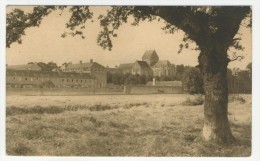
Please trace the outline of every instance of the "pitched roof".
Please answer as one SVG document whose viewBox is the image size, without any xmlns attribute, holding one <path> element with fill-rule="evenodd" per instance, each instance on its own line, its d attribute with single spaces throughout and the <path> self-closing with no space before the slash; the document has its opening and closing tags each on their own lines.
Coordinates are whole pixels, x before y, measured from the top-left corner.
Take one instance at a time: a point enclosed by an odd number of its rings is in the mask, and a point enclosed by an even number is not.
<svg viewBox="0 0 260 161">
<path fill-rule="evenodd" d="M 136 61 L 137 64 L 142 68 L 150 68 L 146 61 Z"/>
<path fill-rule="evenodd" d="M 121 69 L 131 69 L 133 67 L 134 63 L 126 63 L 124 64 L 120 64 L 118 68 Z"/>
<path fill-rule="evenodd" d="M 41 71 L 23 70 L 17 70 L 7 69 L 6 72 L 6 76 L 16 76 L 31 77 L 35 77 L 52 78 L 65 78 L 82 79 L 88 79 L 92 78 L 90 74 L 86 73 L 82 73 L 68 72 L 57 72 L 45 71 Z"/>
<path fill-rule="evenodd" d="M 103 67 L 103 66 L 95 62 L 87 62 L 87 63 L 73 64 L 68 64 L 66 68 L 90 68 L 95 65 L 97 65 Z"/>
<path fill-rule="evenodd" d="M 155 86 L 182 86 L 182 82 L 180 81 L 156 81 L 155 84 Z M 149 83 L 148 81 L 146 85 L 148 86 L 152 86 L 153 84 L 152 80 L 151 82 L 150 80 Z"/>
<path fill-rule="evenodd" d="M 145 51 L 145 52 L 143 56 L 142 55 L 142 60 L 152 59 L 156 58 L 157 59 L 158 58 L 159 60 L 159 58 L 155 50 L 149 50 Z"/>
<path fill-rule="evenodd" d="M 23 65 L 9 65 L 5 68 L 9 69 L 22 70 L 41 70 L 41 67 L 39 65 L 35 64 L 25 64 Z"/>
<path fill-rule="evenodd" d="M 158 61 L 155 65 L 154 63 L 153 67 L 158 67 L 167 66 L 171 66 L 171 63 L 167 60 L 162 60 Z"/>
<path fill-rule="evenodd" d="M 81 68 L 90 67 L 94 65 L 94 63 L 83 63 L 81 64 L 68 64 L 66 68 Z"/>
</svg>

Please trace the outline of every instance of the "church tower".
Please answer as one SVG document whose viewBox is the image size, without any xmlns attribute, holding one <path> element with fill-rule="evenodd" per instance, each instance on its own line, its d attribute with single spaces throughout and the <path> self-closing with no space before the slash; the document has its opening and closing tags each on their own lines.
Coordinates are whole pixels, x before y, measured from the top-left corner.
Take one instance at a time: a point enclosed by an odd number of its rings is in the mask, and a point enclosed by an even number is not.
<svg viewBox="0 0 260 161">
<path fill-rule="evenodd" d="M 146 52 L 145 50 L 144 56 L 143 54 L 142 60 L 147 62 L 147 63 L 150 67 L 157 63 L 159 60 L 159 58 L 155 50 L 147 50 Z"/>
</svg>

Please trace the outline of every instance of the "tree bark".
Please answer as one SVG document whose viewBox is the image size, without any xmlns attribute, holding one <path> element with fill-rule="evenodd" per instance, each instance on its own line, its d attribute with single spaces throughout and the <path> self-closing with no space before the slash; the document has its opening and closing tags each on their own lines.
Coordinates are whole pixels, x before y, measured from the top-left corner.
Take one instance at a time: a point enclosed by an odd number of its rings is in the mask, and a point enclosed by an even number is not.
<svg viewBox="0 0 260 161">
<path fill-rule="evenodd" d="M 212 46 L 208 46 L 201 51 L 199 58 L 200 65 L 203 76 L 205 96 L 204 113 L 204 121 L 203 134 L 204 138 L 208 141 L 213 141 L 215 142 L 228 144 L 234 142 L 235 138 L 233 136 L 231 132 L 229 123 L 228 118 L 228 96 L 227 73 L 227 66 L 229 61 L 227 57 L 227 48 L 223 46 L 216 43 L 212 43 L 211 42 Z"/>
</svg>

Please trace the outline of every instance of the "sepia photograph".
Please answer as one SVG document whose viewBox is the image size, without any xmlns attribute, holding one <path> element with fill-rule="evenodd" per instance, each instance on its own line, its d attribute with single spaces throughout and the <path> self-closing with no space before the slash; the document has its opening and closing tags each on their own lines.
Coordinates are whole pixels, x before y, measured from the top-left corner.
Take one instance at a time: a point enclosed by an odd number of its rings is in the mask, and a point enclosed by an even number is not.
<svg viewBox="0 0 260 161">
<path fill-rule="evenodd" d="M 5 96 L 6 108 L 5 129 L 5 152 L 7 156 L 43 156 L 126 157 L 251 157 L 252 151 L 252 6 L 232 6 L 126 6 L 115 5 L 110 6 L 80 5 L 7 5 L 6 10 L 6 41 Z"/>
</svg>

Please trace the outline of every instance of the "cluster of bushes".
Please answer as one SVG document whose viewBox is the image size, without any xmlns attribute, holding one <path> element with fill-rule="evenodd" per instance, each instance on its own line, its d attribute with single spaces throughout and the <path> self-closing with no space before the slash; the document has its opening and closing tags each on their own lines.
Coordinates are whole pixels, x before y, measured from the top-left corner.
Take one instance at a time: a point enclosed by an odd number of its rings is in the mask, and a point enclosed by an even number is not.
<svg viewBox="0 0 260 161">
<path fill-rule="evenodd" d="M 63 108 L 61 108 L 57 106 L 41 107 L 43 106 L 35 106 L 31 108 L 25 108 L 13 106 L 6 108 L 6 116 L 22 115 L 25 114 L 45 114 L 43 113 L 50 114 L 58 114 L 63 112 L 66 110 Z"/>
<path fill-rule="evenodd" d="M 141 75 L 143 76 L 136 74 L 137 75 L 133 75 L 129 73 L 124 74 L 118 73 L 113 74 L 109 73 L 108 74 L 107 81 L 108 83 L 112 83 L 118 85 L 144 85 L 148 82 L 152 80 L 154 78 L 151 76 L 147 76 Z"/>
<path fill-rule="evenodd" d="M 50 81 L 46 81 L 40 84 L 39 87 L 42 88 L 55 88 L 55 85 L 52 81 L 48 80 Z"/>
<path fill-rule="evenodd" d="M 199 69 L 194 67 L 189 67 L 184 70 L 184 73 L 182 79 L 183 87 L 184 91 L 189 93 L 192 94 L 202 94 L 204 93 L 203 84 L 203 78 L 201 73 Z"/>
<path fill-rule="evenodd" d="M 128 109 L 134 107 L 144 106 L 147 107 L 149 103 L 145 102 L 140 102 L 142 103 L 133 103 L 125 104 L 124 106 L 120 106 L 116 105 L 112 106 L 108 104 L 104 104 L 86 105 L 77 105 L 59 106 L 46 106 L 48 107 L 43 106 L 39 106 L 27 107 L 28 108 L 13 106 L 8 106 L 6 109 L 6 116 L 11 116 L 29 114 L 57 114 L 62 113 L 66 111 L 77 111 L 82 110 L 99 111 L 103 111 L 108 110 L 121 108 Z"/>
</svg>

